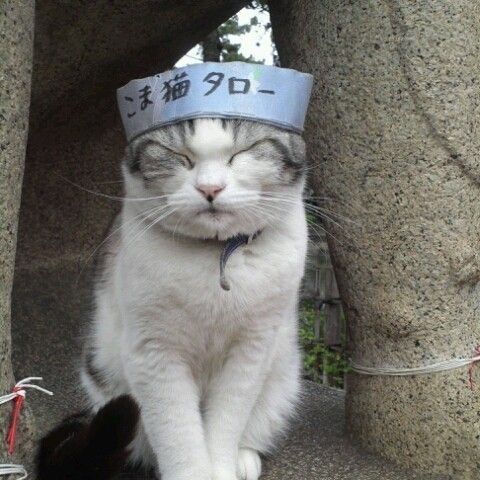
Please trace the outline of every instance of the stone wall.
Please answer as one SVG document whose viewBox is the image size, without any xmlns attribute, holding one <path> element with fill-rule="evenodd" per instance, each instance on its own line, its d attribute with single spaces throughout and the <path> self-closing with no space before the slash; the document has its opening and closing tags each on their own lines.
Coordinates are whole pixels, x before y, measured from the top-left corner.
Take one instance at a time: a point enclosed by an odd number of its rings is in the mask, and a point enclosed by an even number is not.
<svg viewBox="0 0 480 480">
<path fill-rule="evenodd" d="M 307 129 L 316 193 L 330 198 L 328 205 L 340 225 L 327 221 L 330 247 L 349 325 L 350 348 L 354 361 L 365 366 L 411 367 L 458 357 L 470 357 L 480 340 L 480 284 L 479 131 L 480 11 L 476 3 L 466 0 L 426 1 L 389 0 L 355 1 L 280 0 L 272 3 L 274 31 L 283 65 L 314 73 L 316 81 Z M 348 381 L 346 414 L 349 433 L 360 444 L 406 466 L 463 479 L 477 479 L 480 460 L 480 392 L 469 388 L 467 367 L 447 373 L 420 377 L 368 377 L 351 374 Z"/>
<path fill-rule="evenodd" d="M 25 151 L 28 128 L 28 122 L 32 61 L 34 1 L 25 1 L 5 0 L 0 5 L 0 396 L 9 393 L 14 383 L 11 363 L 10 316 L 11 303 L 10 298 L 12 286 L 17 235 L 18 215 L 20 203 Z M 32 428 L 30 416 L 27 412 L 23 419 L 19 436 L 20 444 L 13 459 L 9 457 L 8 462 L 17 461 L 25 461 L 25 454 L 31 450 Z M 0 438 L 5 438 L 11 411 L 11 404 L 0 405 Z M 7 461 L 6 449 L 3 441 L 0 447 L 0 463 Z"/>
</svg>

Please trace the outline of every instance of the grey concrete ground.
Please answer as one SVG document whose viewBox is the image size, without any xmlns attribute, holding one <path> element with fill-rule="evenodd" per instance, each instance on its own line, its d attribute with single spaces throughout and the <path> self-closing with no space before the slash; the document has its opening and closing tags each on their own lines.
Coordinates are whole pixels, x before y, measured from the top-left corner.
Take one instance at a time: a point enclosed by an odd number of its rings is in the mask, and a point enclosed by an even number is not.
<svg viewBox="0 0 480 480">
<path fill-rule="evenodd" d="M 78 362 L 83 326 L 78 318 L 88 318 L 88 282 L 84 276 L 78 276 L 78 272 L 70 272 L 52 266 L 35 275 L 30 271 L 18 270 L 16 281 L 22 284 L 22 291 L 29 293 L 20 299 L 15 299 L 17 315 L 13 324 L 14 365 L 17 378 L 33 374 L 44 376 L 44 385 L 55 392 L 55 397 L 47 397 L 35 392 L 30 394 L 28 400 L 36 417 L 40 432 L 44 432 L 62 418 L 81 408 L 82 398 L 78 385 Z M 275 456 L 265 462 L 264 480 L 412 480 L 419 477 L 399 469 L 354 447 L 344 436 L 344 392 L 306 382 L 303 405 L 291 433 Z M 137 473 L 125 473 L 121 480 L 143 480 L 152 479 L 148 475 Z M 69 277 L 75 277 L 78 281 L 66 282 Z M 51 291 L 51 285 L 57 286 Z"/>
</svg>

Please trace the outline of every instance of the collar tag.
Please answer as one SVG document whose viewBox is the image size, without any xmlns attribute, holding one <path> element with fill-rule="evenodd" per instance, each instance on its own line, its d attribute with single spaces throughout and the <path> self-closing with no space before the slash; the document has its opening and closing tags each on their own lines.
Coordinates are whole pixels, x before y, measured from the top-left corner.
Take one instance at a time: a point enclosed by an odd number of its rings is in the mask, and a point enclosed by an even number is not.
<svg viewBox="0 0 480 480">
<path fill-rule="evenodd" d="M 220 285 L 224 291 L 229 291 L 231 287 L 226 277 L 226 265 L 228 260 L 233 253 L 241 246 L 250 244 L 252 241 L 260 235 L 261 231 L 258 231 L 250 235 L 244 234 L 239 234 L 227 240 L 221 254 L 220 259 Z"/>
</svg>

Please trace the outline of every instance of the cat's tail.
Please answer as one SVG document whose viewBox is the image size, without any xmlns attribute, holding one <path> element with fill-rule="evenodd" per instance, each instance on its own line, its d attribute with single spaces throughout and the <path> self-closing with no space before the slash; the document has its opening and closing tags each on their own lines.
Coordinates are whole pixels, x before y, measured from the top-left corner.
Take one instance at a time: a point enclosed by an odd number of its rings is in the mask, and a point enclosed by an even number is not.
<svg viewBox="0 0 480 480">
<path fill-rule="evenodd" d="M 112 400 L 104 406 L 92 417 L 77 415 L 66 420 L 42 439 L 37 457 L 37 480 L 109 480 L 120 472 L 125 464 L 129 452 L 128 447 L 134 438 L 139 421 L 140 413 L 137 403 L 129 395 L 123 395 Z"/>
</svg>

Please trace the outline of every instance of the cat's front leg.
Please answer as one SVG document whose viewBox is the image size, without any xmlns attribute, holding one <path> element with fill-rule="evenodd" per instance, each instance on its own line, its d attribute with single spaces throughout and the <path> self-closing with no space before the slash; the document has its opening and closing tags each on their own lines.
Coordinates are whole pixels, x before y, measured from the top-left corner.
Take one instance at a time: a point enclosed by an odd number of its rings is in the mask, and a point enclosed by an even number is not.
<svg viewBox="0 0 480 480">
<path fill-rule="evenodd" d="M 237 463 L 240 440 L 256 400 L 262 388 L 264 375 L 268 365 L 268 356 L 274 335 L 273 331 L 249 332 L 235 342 L 228 353 L 228 358 L 218 375 L 213 378 L 209 387 L 205 404 L 205 431 L 208 448 L 212 462 L 213 480 L 237 480 Z"/>
<path fill-rule="evenodd" d="M 199 405 L 199 392 L 188 366 L 174 354 L 167 354 L 158 347 L 153 351 L 144 351 L 140 354 L 130 355 L 125 367 L 132 387 L 132 392 L 141 406 L 142 421 L 150 444 L 156 456 L 162 480 L 212 480 L 210 459 L 206 445 Z"/>
</svg>

